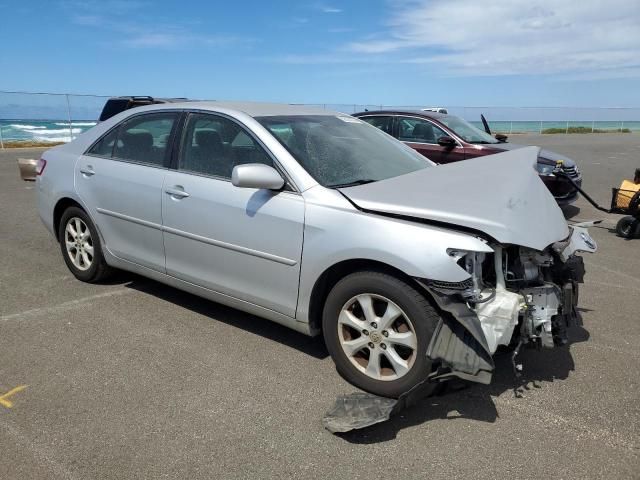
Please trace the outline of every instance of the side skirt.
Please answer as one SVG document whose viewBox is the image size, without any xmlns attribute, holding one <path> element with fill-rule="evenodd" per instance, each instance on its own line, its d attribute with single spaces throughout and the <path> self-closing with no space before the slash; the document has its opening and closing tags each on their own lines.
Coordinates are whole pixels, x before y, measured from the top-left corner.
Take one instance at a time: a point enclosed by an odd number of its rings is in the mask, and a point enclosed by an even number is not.
<svg viewBox="0 0 640 480">
<path fill-rule="evenodd" d="M 207 299 L 272 321 L 307 335 L 312 335 L 308 323 L 298 321 L 295 319 L 274 311 L 234 297 L 199 286 L 194 284 L 117 257 L 105 248 L 104 251 L 105 259 L 110 266 L 135 273 L 173 287 Z"/>
</svg>

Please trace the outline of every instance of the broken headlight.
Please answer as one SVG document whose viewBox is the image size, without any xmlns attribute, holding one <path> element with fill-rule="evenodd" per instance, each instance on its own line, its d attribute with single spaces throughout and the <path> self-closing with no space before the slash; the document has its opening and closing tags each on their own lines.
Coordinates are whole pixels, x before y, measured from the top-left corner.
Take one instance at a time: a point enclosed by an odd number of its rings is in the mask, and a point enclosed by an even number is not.
<svg viewBox="0 0 640 480">
<path fill-rule="evenodd" d="M 540 176 L 553 176 L 556 168 L 556 164 L 551 164 L 541 163 L 539 161 L 536 165 L 536 168 Z"/>
</svg>

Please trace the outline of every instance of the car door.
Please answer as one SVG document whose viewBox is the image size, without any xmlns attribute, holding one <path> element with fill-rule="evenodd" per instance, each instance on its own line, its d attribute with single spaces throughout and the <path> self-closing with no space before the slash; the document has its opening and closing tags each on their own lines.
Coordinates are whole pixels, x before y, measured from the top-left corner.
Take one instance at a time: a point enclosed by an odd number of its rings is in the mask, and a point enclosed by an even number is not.
<svg viewBox="0 0 640 480">
<path fill-rule="evenodd" d="M 291 316 L 295 315 L 302 248 L 304 220 L 304 201 L 301 195 L 291 189 L 279 192 L 235 187 L 230 180 L 233 166 L 245 163 L 262 163 L 273 165 L 273 159 L 251 133 L 233 119 L 221 115 L 198 113 L 191 113 L 185 125 L 176 170 L 170 171 L 165 178 L 162 206 L 167 273 L 190 283 Z"/>
<path fill-rule="evenodd" d="M 399 139 L 429 159 L 437 163 L 448 163 L 463 160 L 465 159 L 465 152 L 463 147 L 456 141 L 455 145 L 445 147 L 438 144 L 438 139 L 442 137 L 449 137 L 450 135 L 434 123 L 422 118 L 407 116 L 399 116 L 397 130 Z"/>
<path fill-rule="evenodd" d="M 102 235 L 107 249 L 120 258 L 164 273 L 165 267 L 161 208 L 162 188 L 169 161 L 169 147 L 178 116 L 175 112 L 139 114 L 126 120 L 110 131 L 91 147 L 85 155 L 81 156 L 75 167 L 75 181 L 78 194 L 88 209 Z"/>
</svg>

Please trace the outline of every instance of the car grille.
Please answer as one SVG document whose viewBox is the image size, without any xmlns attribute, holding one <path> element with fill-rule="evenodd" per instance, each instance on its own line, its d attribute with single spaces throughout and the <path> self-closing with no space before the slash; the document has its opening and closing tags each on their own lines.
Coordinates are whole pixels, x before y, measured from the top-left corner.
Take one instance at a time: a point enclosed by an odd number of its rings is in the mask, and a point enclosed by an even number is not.
<svg viewBox="0 0 640 480">
<path fill-rule="evenodd" d="M 563 165 L 562 167 L 562 171 L 570 177 L 573 178 L 578 178 L 580 175 L 579 171 L 577 167 L 578 166 L 571 166 L 571 167 Z"/>
</svg>

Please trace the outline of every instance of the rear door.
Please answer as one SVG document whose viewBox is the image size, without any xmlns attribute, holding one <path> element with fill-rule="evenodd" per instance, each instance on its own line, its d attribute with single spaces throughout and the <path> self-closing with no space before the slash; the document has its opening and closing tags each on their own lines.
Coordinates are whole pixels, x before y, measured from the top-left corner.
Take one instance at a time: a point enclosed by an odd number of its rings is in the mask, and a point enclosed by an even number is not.
<svg viewBox="0 0 640 480">
<path fill-rule="evenodd" d="M 131 117 L 106 134 L 83 155 L 76 164 L 75 177 L 77 191 L 95 221 L 109 251 L 120 258 L 161 272 L 165 272 L 165 262 L 162 232 L 161 202 L 163 181 L 169 164 L 171 142 L 179 114 L 175 112 L 141 114 Z"/>
<path fill-rule="evenodd" d="M 272 158 L 251 133 L 233 119 L 220 115 L 201 113 L 189 114 L 183 133 L 177 171 L 170 171 L 165 178 L 162 200 L 167 273 L 183 280 L 293 317 L 296 309 L 304 224 L 304 201 L 301 195 L 291 189 L 279 192 L 236 187 L 231 184 L 231 174 L 234 166 L 246 163 L 263 163 L 274 166 Z"/>
<path fill-rule="evenodd" d="M 465 159 L 465 150 L 457 141 L 455 146 L 449 147 L 444 147 L 438 144 L 438 138 L 450 135 L 434 123 L 422 118 L 407 116 L 399 116 L 397 120 L 398 139 L 402 141 L 426 157 L 435 162 L 443 164 L 463 160 Z"/>
</svg>

